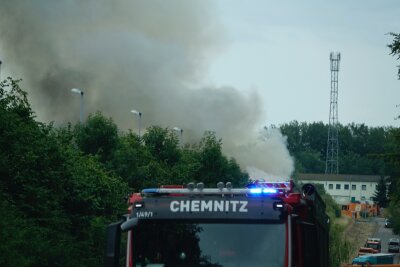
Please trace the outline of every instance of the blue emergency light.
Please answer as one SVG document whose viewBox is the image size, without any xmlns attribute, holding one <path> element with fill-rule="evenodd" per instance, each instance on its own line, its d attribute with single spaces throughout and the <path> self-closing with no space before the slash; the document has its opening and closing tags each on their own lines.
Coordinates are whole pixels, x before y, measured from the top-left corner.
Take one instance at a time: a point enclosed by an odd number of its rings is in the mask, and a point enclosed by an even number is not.
<svg viewBox="0 0 400 267">
<path fill-rule="evenodd" d="M 154 193 L 158 193 L 159 191 L 159 189 L 157 188 L 150 188 L 148 189 L 144 189 L 143 188 L 142 193 L 151 193 L 149 194 Z"/>
<path fill-rule="evenodd" d="M 261 194 L 262 192 L 262 188 L 250 188 L 250 193 L 253 194 Z"/>
<path fill-rule="evenodd" d="M 258 195 L 263 194 L 267 194 L 265 195 L 272 194 L 283 194 L 290 191 L 290 182 L 274 182 L 256 181 L 252 181 L 245 187 L 247 187 L 251 195 L 252 194 Z"/>
<path fill-rule="evenodd" d="M 270 194 L 275 194 L 279 191 L 277 189 L 271 188 L 264 188 L 263 191 L 263 193 Z"/>
<path fill-rule="evenodd" d="M 273 188 L 263 188 L 257 187 L 259 188 L 251 188 L 249 189 L 251 194 L 274 194 L 278 193 L 278 190 Z"/>
</svg>

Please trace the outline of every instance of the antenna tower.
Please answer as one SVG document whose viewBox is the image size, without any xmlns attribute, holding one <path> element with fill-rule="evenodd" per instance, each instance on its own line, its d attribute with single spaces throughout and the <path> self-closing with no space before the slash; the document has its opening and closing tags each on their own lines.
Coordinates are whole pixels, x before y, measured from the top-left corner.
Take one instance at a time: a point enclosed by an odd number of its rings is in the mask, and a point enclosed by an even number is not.
<svg viewBox="0 0 400 267">
<path fill-rule="evenodd" d="M 338 153 L 338 78 L 339 66 L 341 55 L 338 53 L 331 52 L 330 55 L 331 82 L 330 105 L 328 136 L 327 145 L 326 166 L 325 173 L 335 174 L 339 174 Z"/>
</svg>

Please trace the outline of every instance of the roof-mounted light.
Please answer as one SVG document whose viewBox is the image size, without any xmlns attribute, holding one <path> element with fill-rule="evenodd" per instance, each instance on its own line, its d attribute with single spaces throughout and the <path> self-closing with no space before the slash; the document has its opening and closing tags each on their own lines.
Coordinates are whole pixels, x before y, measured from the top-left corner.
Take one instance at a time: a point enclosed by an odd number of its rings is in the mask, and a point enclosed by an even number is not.
<svg viewBox="0 0 400 267">
<path fill-rule="evenodd" d="M 142 193 L 146 193 L 150 194 L 154 193 L 152 194 L 157 193 L 159 192 L 159 189 L 157 188 L 147 188 L 149 189 L 144 189 L 143 188 Z"/>
<path fill-rule="evenodd" d="M 262 188 L 251 188 L 250 191 L 251 194 L 261 194 L 262 192 Z"/>
<path fill-rule="evenodd" d="M 244 195 L 258 195 L 262 196 L 275 195 L 285 195 L 291 191 L 290 182 L 276 182 L 252 181 L 244 188 L 233 188 L 231 181 L 226 183 L 221 182 L 217 183 L 217 188 L 204 188 L 204 183 L 198 183 L 196 184 L 192 182 L 187 184 L 186 186 L 179 186 L 175 185 L 169 186 L 163 186 L 160 188 L 155 188 L 143 189 L 141 193 L 143 196 L 147 194 L 154 195 L 165 196 L 202 195 L 219 195 L 223 196 Z"/>
<path fill-rule="evenodd" d="M 192 182 L 187 184 L 187 189 L 190 189 L 188 190 L 193 191 L 195 187 L 195 184 Z"/>
<path fill-rule="evenodd" d="M 274 194 L 278 193 L 278 190 L 273 188 L 263 188 L 262 191 L 263 193 L 268 194 Z"/>
<path fill-rule="evenodd" d="M 204 189 L 204 183 L 200 182 L 201 183 L 197 183 L 197 189 L 201 191 L 202 190 Z"/>
<path fill-rule="evenodd" d="M 251 193 L 260 194 L 260 193 L 267 194 L 284 194 L 290 192 L 291 190 L 290 182 L 270 182 L 260 181 L 256 180 L 258 181 L 252 181 L 245 187 L 249 188 Z"/>
<path fill-rule="evenodd" d="M 226 184 L 226 188 L 229 190 L 230 190 L 234 187 L 233 186 L 231 182 L 227 182 Z"/>
<path fill-rule="evenodd" d="M 277 189 L 269 188 L 263 188 L 258 187 L 254 188 L 251 188 L 249 189 L 251 194 L 277 194 L 278 192 L 278 190 Z"/>
<path fill-rule="evenodd" d="M 217 188 L 222 191 L 224 187 L 224 183 L 222 182 L 218 182 L 217 184 Z"/>
</svg>

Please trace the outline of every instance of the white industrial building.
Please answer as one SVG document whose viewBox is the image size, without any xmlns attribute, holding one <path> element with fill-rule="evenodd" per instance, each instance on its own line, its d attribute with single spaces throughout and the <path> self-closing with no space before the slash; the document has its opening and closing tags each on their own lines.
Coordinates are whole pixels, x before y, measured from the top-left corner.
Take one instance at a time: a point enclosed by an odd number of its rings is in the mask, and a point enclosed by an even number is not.
<svg viewBox="0 0 400 267">
<path fill-rule="evenodd" d="M 376 175 L 366 175 L 324 174 L 299 174 L 295 176 L 299 182 L 304 183 L 322 184 L 324 187 L 326 192 L 329 193 L 338 204 L 346 204 L 350 202 L 354 202 L 358 201 L 362 203 L 373 203 L 373 197 L 375 193 L 378 184 L 382 176 Z M 385 177 L 386 179 L 389 177 Z"/>
</svg>

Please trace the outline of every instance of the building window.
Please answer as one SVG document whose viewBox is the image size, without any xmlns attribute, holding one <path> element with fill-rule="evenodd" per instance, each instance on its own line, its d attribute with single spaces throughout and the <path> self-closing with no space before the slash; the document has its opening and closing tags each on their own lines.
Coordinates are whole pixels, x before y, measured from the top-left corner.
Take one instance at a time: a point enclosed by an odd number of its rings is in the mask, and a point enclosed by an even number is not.
<svg viewBox="0 0 400 267">
<path fill-rule="evenodd" d="M 344 190 L 349 190 L 349 185 L 347 184 L 344 185 Z"/>
<path fill-rule="evenodd" d="M 341 184 L 336 184 L 336 189 L 339 190 L 341 189 Z"/>
<path fill-rule="evenodd" d="M 352 190 L 356 190 L 356 185 L 353 184 L 352 186 Z"/>
<path fill-rule="evenodd" d="M 329 187 L 328 187 L 331 191 L 333 188 L 333 184 L 329 184 Z"/>
<path fill-rule="evenodd" d="M 362 196 L 361 199 L 363 201 L 365 201 L 365 196 Z"/>
<path fill-rule="evenodd" d="M 366 185 L 362 185 L 362 190 L 365 191 L 366 189 Z"/>
</svg>

